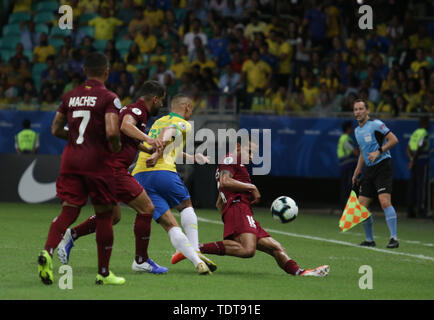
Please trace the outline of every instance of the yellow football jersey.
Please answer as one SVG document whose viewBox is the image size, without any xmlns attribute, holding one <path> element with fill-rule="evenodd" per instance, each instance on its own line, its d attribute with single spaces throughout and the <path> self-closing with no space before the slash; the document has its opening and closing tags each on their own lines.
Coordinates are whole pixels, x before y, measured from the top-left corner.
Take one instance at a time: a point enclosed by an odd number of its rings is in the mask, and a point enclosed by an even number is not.
<svg viewBox="0 0 434 320">
<path fill-rule="evenodd" d="M 148 153 L 140 152 L 136 165 L 132 173 L 132 175 L 142 172 L 164 170 L 176 172 L 176 166 L 175 162 L 180 153 L 182 153 L 186 142 L 186 138 L 191 130 L 191 124 L 178 114 L 172 112 L 168 115 L 162 117 L 154 122 L 149 132 L 149 136 L 154 139 L 157 139 L 163 128 L 171 126 L 176 128 L 176 136 L 166 147 L 162 156 L 158 160 L 155 166 L 148 168 L 146 165 L 146 161 L 150 156 Z"/>
</svg>

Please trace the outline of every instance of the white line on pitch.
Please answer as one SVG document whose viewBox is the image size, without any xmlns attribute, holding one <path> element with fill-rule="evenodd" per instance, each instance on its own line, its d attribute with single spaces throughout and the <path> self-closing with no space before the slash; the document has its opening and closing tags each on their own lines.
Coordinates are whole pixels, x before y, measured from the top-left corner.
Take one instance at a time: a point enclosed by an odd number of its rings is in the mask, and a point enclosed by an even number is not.
<svg viewBox="0 0 434 320">
<path fill-rule="evenodd" d="M 365 247 L 355 244 L 343 241 L 331 239 L 322 238 L 318 237 L 299 234 L 281 231 L 267 228 L 266 230 L 269 232 L 274 233 L 285 235 L 298 238 L 302 238 L 306 239 L 332 243 L 337 244 L 354 247 L 362 249 L 370 250 L 378 252 L 386 253 L 395 255 L 399 255 L 411 257 L 434 262 L 434 257 L 422 255 L 423 254 L 413 254 L 382 249 L 370 247 Z M 222 221 L 211 220 L 199 217 L 198 216 L 198 220 L 204 222 L 223 225 Z M 180 214 L 175 214 L 178 215 Z"/>
</svg>

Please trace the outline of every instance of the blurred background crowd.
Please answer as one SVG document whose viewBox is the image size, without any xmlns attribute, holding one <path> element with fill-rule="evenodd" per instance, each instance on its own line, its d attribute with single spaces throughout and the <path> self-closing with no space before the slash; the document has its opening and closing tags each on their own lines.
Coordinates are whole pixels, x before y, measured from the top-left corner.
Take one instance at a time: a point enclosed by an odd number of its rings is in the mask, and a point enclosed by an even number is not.
<svg viewBox="0 0 434 320">
<path fill-rule="evenodd" d="M 193 97 L 195 113 L 201 113 L 217 108 L 221 99 L 236 112 L 269 113 L 309 113 L 315 115 L 350 112 L 354 99 L 361 98 L 368 100 L 371 111 L 393 117 L 434 113 L 434 3 L 430 1 L 381 0 L 364 2 L 372 5 L 374 13 L 374 30 L 361 30 L 358 26 L 360 1 L 339 0 L 319 1 L 233 0 L 132 0 L 42 1 L 19 0 L 15 1 L 2 1 L 2 18 L 0 45 L 0 109 L 53 111 L 65 93 L 84 81 L 82 68 L 85 54 L 96 50 L 105 52 L 111 62 L 111 71 L 106 86 L 118 94 L 124 106 L 130 104 L 140 86 L 146 79 L 154 79 L 166 85 L 168 97 L 181 91 Z M 73 8 L 73 30 L 58 28 L 59 8 L 64 3 Z"/>
</svg>

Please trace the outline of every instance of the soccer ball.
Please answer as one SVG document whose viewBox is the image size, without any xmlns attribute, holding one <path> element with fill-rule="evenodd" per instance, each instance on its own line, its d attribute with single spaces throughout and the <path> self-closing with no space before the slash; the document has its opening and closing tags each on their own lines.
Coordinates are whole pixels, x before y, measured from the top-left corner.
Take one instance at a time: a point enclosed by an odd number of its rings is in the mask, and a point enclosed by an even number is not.
<svg viewBox="0 0 434 320">
<path fill-rule="evenodd" d="M 271 213 L 273 217 L 277 220 L 279 220 L 283 223 L 287 223 L 293 221 L 297 217 L 298 213 L 298 209 L 297 205 L 293 199 L 289 197 L 285 196 L 281 196 L 274 200 L 271 206 Z"/>
</svg>

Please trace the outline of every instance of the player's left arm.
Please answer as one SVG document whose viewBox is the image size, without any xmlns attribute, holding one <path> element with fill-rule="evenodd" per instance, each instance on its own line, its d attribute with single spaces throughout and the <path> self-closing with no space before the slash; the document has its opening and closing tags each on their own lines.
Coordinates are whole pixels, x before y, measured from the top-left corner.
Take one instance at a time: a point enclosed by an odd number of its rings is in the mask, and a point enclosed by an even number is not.
<svg viewBox="0 0 434 320">
<path fill-rule="evenodd" d="M 209 164 L 210 162 L 209 158 L 200 153 L 196 153 L 193 155 L 191 155 L 185 152 L 182 153 L 183 159 L 186 159 L 195 163 L 202 164 Z"/>
<path fill-rule="evenodd" d="M 385 152 L 389 150 L 399 142 L 399 141 L 395 134 L 391 131 L 389 131 L 385 136 L 386 142 L 384 145 L 379 147 L 375 152 L 369 153 L 369 159 L 370 161 L 374 161 L 380 154 Z"/>
<path fill-rule="evenodd" d="M 52 123 L 51 130 L 52 134 L 57 137 L 64 140 L 68 140 L 68 130 L 65 129 L 65 125 L 67 124 L 67 119 L 66 115 L 60 112 L 57 112 L 54 119 Z"/>
<path fill-rule="evenodd" d="M 139 143 L 137 147 L 138 150 L 149 154 L 153 154 L 155 150 L 153 149 L 155 148 L 145 146 L 143 143 Z"/>
</svg>

